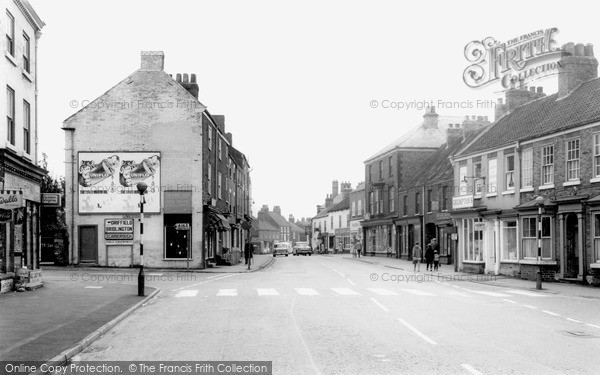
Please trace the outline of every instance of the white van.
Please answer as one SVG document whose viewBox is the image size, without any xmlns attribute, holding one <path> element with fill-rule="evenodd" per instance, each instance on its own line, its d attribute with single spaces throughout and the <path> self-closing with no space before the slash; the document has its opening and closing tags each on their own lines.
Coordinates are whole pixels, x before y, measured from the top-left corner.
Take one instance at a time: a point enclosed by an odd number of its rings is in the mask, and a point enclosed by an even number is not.
<svg viewBox="0 0 600 375">
<path fill-rule="evenodd" d="M 278 255 L 285 255 L 286 257 L 290 254 L 292 254 L 293 249 L 291 243 L 287 242 L 279 242 L 274 244 L 273 253 L 273 257 L 275 257 Z"/>
</svg>

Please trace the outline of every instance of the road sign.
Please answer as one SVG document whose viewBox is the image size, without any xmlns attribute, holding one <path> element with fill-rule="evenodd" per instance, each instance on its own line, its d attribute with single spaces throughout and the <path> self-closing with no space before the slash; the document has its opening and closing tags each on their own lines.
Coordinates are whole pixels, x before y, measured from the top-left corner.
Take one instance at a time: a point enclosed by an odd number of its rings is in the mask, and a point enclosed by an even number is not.
<svg viewBox="0 0 600 375">
<path fill-rule="evenodd" d="M 61 200 L 62 194 L 60 193 L 42 193 L 42 205 L 46 206 L 47 207 L 60 207 L 61 205 Z"/>
</svg>

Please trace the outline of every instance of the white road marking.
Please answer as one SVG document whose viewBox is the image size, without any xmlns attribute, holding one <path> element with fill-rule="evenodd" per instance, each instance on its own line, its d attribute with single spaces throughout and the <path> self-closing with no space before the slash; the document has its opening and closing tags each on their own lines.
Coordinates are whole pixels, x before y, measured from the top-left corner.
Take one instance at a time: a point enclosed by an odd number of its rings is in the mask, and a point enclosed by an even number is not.
<svg viewBox="0 0 600 375">
<path fill-rule="evenodd" d="M 296 292 L 301 295 L 310 296 L 319 295 L 319 293 L 315 290 L 311 288 L 295 288 Z"/>
<path fill-rule="evenodd" d="M 232 297 L 237 296 L 237 289 L 219 289 L 217 296 L 230 296 Z"/>
<path fill-rule="evenodd" d="M 398 317 L 398 321 L 404 325 L 406 327 L 412 331 L 427 342 L 432 345 L 437 345 L 437 343 L 422 333 L 414 327 L 402 319 Z"/>
<path fill-rule="evenodd" d="M 101 289 L 104 287 L 102 286 L 87 286 L 83 288 L 90 289 Z"/>
<path fill-rule="evenodd" d="M 368 288 L 368 290 L 376 294 L 380 295 L 391 296 L 389 295 L 395 296 L 399 295 L 398 293 L 386 289 L 380 288 Z"/>
<path fill-rule="evenodd" d="M 347 276 L 342 273 L 338 271 L 334 268 L 330 267 L 330 269 L 339 275 L 343 277 Z"/>
<path fill-rule="evenodd" d="M 455 285 L 450 285 L 455 288 L 459 288 L 459 286 Z"/>
<path fill-rule="evenodd" d="M 220 275 L 218 274 L 216 275 L 210 276 L 205 279 L 210 279 L 220 277 L 224 275 Z"/>
<path fill-rule="evenodd" d="M 600 330 L 600 326 L 592 324 L 586 323 L 586 325 L 596 328 L 599 328 Z"/>
<path fill-rule="evenodd" d="M 510 295 L 505 294 L 501 293 L 485 291 L 480 291 L 470 290 L 470 292 L 488 296 L 495 297 L 509 297 Z"/>
<path fill-rule="evenodd" d="M 507 290 L 506 292 L 514 294 L 522 295 L 532 297 L 548 297 L 548 295 L 533 292 L 517 290 Z"/>
<path fill-rule="evenodd" d="M 529 305 L 522 305 L 525 307 L 532 309 L 537 309 L 537 307 Z"/>
<path fill-rule="evenodd" d="M 175 298 L 186 297 L 195 297 L 198 293 L 200 291 L 196 290 L 180 290 L 175 296 Z"/>
<path fill-rule="evenodd" d="M 583 323 L 580 321 L 575 319 L 569 318 L 567 318 L 565 319 L 576 323 Z"/>
<path fill-rule="evenodd" d="M 560 314 L 556 313 L 546 310 L 542 310 L 542 312 L 553 316 L 560 316 Z"/>
<path fill-rule="evenodd" d="M 332 290 L 337 293 L 341 295 L 360 295 L 360 293 L 358 293 L 351 289 L 347 288 L 329 288 Z"/>
<path fill-rule="evenodd" d="M 221 280 L 230 277 L 240 275 L 238 274 L 229 274 L 225 275 L 219 275 L 218 279 L 217 277 L 216 277 L 212 279 L 203 281 L 198 283 L 186 286 L 185 286 L 171 290 L 172 292 L 177 291 L 193 287 L 207 283 L 214 281 Z"/>
<path fill-rule="evenodd" d="M 375 299 L 374 298 L 370 298 L 372 302 L 373 302 L 383 310 L 383 311 L 387 312 L 391 311 L 386 307 L 384 306 Z"/>
<path fill-rule="evenodd" d="M 450 286 L 450 284 L 445 282 L 442 282 L 443 286 L 444 285 Z"/>
<path fill-rule="evenodd" d="M 272 296 L 279 295 L 279 294 L 276 289 L 271 288 L 267 288 L 261 289 L 262 288 L 258 288 L 256 289 L 259 296 Z"/>
<path fill-rule="evenodd" d="M 470 373 L 474 375 L 482 375 L 482 373 L 478 371 L 470 365 L 465 363 L 460 365 L 462 367 Z"/>
<path fill-rule="evenodd" d="M 511 303 L 516 304 L 517 302 L 510 300 L 506 299 L 502 299 L 505 301 Z"/>
<path fill-rule="evenodd" d="M 464 297 L 468 297 L 468 295 L 462 292 L 458 291 L 448 291 L 447 294 L 452 295 L 459 295 Z"/>
<path fill-rule="evenodd" d="M 348 279 L 347 278 L 348 283 L 349 283 L 354 286 L 356 286 L 356 285 L 352 280 Z"/>
<path fill-rule="evenodd" d="M 415 295 L 426 296 L 436 296 L 435 294 L 423 291 L 416 289 L 402 289 L 403 291 L 411 293 Z"/>
</svg>

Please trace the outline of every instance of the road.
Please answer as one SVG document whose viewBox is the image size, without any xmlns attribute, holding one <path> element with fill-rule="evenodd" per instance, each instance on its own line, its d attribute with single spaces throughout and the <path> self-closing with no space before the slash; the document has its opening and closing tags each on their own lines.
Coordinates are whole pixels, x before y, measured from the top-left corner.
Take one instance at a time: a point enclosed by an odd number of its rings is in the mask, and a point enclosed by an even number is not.
<svg viewBox="0 0 600 375">
<path fill-rule="evenodd" d="M 379 266 L 343 256 L 315 256 L 309 257 L 278 257 L 272 265 L 258 272 L 242 274 L 195 274 L 194 280 L 166 280 L 147 283 L 163 290 L 152 302 L 129 317 L 75 359 L 85 361 L 140 360 L 273 361 L 274 374 L 600 374 L 600 299 L 556 295 L 520 289 L 511 289 L 459 280 L 448 280 L 429 273 Z"/>
</svg>

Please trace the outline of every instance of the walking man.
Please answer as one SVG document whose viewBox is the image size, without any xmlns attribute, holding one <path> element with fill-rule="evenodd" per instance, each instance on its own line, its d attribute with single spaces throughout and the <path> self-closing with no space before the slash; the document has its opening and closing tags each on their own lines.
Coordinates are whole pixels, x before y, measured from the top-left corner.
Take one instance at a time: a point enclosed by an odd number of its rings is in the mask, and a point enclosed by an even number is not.
<svg viewBox="0 0 600 375">
<path fill-rule="evenodd" d="M 362 244 L 360 240 L 358 240 L 354 246 L 356 254 L 357 257 L 360 258 L 362 248 Z"/>
<path fill-rule="evenodd" d="M 245 261 L 248 266 L 248 270 L 250 270 L 251 263 L 253 256 L 253 247 L 251 243 L 250 245 L 249 239 L 246 239 L 246 242 L 244 248 Z"/>
</svg>

